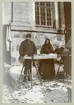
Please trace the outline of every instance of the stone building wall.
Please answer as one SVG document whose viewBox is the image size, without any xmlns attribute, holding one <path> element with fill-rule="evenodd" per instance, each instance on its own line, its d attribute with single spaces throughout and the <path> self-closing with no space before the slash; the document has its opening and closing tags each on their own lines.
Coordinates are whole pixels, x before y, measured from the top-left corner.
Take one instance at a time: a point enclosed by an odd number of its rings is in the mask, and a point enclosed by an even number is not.
<svg viewBox="0 0 74 105">
<path fill-rule="evenodd" d="M 19 57 L 19 47 L 21 43 L 25 38 L 25 35 L 30 32 L 25 32 L 25 31 L 23 32 L 18 30 L 41 30 L 49 32 L 47 31 L 53 31 L 53 33 L 53 34 L 47 33 L 35 33 L 31 32 L 32 36 L 32 40 L 33 40 L 37 48 L 39 54 L 39 51 L 41 47 L 44 42 L 46 37 L 48 37 L 50 39 L 51 45 L 52 43 L 54 50 L 56 46 L 59 46 L 60 47 L 65 45 L 65 36 L 63 35 L 59 36 L 61 35 L 54 34 L 54 31 L 55 33 L 54 29 L 46 28 L 41 28 L 43 29 L 37 28 L 36 29 L 35 22 L 35 3 L 31 1 L 32 2 L 13 2 L 13 22 L 11 24 L 11 28 L 12 30 L 14 29 L 18 31 L 12 31 L 10 29 L 11 43 L 11 51 L 10 49 L 11 57 L 11 64 L 14 65 L 18 65 L 20 64 L 18 59 Z M 59 25 L 58 20 L 58 13 L 59 12 L 55 11 L 56 13 L 54 14 L 56 14 L 55 18 L 56 22 L 56 28 L 60 27 L 59 26 L 58 23 Z M 57 10 L 58 10 L 58 8 L 54 9 Z M 56 5 L 57 7 L 57 2 Z"/>
</svg>

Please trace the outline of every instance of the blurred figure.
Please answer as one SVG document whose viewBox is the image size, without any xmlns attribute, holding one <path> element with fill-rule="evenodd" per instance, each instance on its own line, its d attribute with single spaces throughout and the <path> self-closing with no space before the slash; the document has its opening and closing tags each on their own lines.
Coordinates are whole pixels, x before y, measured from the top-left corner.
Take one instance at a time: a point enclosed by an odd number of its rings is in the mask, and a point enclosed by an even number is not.
<svg viewBox="0 0 74 105">
<path fill-rule="evenodd" d="M 64 65 L 64 77 L 67 77 L 68 73 L 71 69 L 71 65 L 70 67 L 71 63 L 71 60 L 69 56 L 69 51 L 66 47 L 62 47 L 60 48 L 56 48 L 54 52 L 58 54 L 59 57 L 61 57 L 61 59 L 56 61 L 56 64 L 57 62 L 60 66 L 63 65 Z"/>
<path fill-rule="evenodd" d="M 52 79 L 55 75 L 54 64 L 54 60 L 52 59 L 43 59 L 45 60 L 40 60 L 39 66 L 39 70 L 40 74 L 43 79 Z M 40 53 L 43 54 L 48 54 L 53 53 L 53 48 L 51 44 L 50 45 L 50 41 L 47 37 L 45 41 L 45 42 L 42 47 Z"/>
</svg>

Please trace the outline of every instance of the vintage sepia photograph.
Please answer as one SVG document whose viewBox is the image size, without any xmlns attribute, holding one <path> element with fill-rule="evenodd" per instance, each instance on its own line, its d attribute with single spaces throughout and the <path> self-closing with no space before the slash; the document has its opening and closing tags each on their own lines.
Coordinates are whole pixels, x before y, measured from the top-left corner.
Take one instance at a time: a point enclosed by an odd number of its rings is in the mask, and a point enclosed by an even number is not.
<svg viewBox="0 0 74 105">
<path fill-rule="evenodd" d="M 72 52 L 71 39 L 72 29 L 71 25 L 72 11 L 72 6 L 71 2 L 67 1 L 65 2 L 53 1 L 53 2 L 49 0 L 47 1 L 32 1 L 26 0 L 28 1 L 24 1 L 14 2 L 16 1 L 10 2 L 3 2 L 2 5 L 2 22 L 3 42 L 3 71 L 3 76 L 2 81 L 3 85 L 2 102 L 11 104 L 14 103 L 18 103 L 16 104 L 22 103 L 26 104 L 31 103 L 35 103 L 40 104 L 40 103 L 44 104 L 55 103 L 72 103 L 72 73 L 71 60 Z"/>
</svg>

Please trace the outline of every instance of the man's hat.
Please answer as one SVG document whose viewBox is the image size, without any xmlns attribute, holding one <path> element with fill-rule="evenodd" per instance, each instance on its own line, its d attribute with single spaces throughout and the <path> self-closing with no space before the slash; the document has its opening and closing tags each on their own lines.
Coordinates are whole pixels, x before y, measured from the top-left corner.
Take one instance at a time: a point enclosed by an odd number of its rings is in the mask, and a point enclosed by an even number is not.
<svg viewBox="0 0 74 105">
<path fill-rule="evenodd" d="M 27 34 L 26 37 L 27 39 L 28 37 L 31 38 L 31 34 Z"/>
</svg>

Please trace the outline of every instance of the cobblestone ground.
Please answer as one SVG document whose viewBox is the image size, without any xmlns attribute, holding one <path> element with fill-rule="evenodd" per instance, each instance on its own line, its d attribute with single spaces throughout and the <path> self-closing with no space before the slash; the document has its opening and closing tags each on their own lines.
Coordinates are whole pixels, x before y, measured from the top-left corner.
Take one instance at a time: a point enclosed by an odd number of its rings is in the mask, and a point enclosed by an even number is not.
<svg viewBox="0 0 74 105">
<path fill-rule="evenodd" d="M 66 103 L 71 102 L 71 79 L 69 78 L 65 79 L 63 83 L 63 81 L 55 80 L 50 81 L 48 80 L 42 80 L 42 85 L 41 85 L 36 72 L 34 67 L 33 70 L 33 80 L 32 82 L 33 86 L 31 89 L 31 82 L 29 81 L 23 82 L 23 77 L 20 78 L 20 82 L 19 80 L 20 72 L 14 72 L 15 70 L 19 70 L 17 71 L 21 70 L 21 66 L 14 67 L 10 68 L 12 67 L 6 65 L 4 69 L 3 82 L 3 103 Z M 9 70 L 13 72 L 8 72 Z"/>
</svg>

